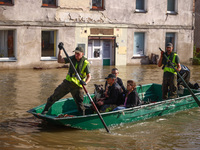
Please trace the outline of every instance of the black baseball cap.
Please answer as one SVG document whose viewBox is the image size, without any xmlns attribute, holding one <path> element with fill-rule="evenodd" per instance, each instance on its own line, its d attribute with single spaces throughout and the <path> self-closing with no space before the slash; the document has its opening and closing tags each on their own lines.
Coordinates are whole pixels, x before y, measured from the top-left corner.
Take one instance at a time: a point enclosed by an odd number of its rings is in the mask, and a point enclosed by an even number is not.
<svg viewBox="0 0 200 150">
<path fill-rule="evenodd" d="M 76 49 L 72 52 L 78 52 L 78 53 L 82 52 L 83 53 L 84 52 L 82 47 L 76 47 Z"/>
<path fill-rule="evenodd" d="M 105 79 L 107 79 L 111 78 L 115 79 L 117 77 L 113 74 L 109 74 Z"/>
</svg>

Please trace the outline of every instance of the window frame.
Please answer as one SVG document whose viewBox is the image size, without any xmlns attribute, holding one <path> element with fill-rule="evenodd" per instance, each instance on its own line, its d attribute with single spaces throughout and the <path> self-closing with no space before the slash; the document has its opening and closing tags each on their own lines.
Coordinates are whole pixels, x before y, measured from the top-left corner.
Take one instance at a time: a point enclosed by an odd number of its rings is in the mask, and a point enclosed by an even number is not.
<svg viewBox="0 0 200 150">
<path fill-rule="evenodd" d="M 146 0 L 142 0 L 144 1 L 144 9 L 138 9 L 136 8 L 137 4 L 137 0 L 135 2 L 135 13 L 146 13 L 147 12 L 146 7 L 147 9 L 147 1 Z"/>
<path fill-rule="evenodd" d="M 49 4 L 43 3 L 43 0 L 42 1 L 42 7 L 55 8 L 59 7 L 58 6 L 58 0 L 54 0 L 55 4 L 56 5 L 52 4 Z"/>
<path fill-rule="evenodd" d="M 58 52 L 58 46 L 57 48 L 58 42 L 58 29 L 44 29 L 42 30 L 41 31 L 41 53 L 40 57 L 41 61 L 51 61 L 54 60 L 52 61 L 56 60 L 57 62 Z M 56 39 L 55 48 L 56 46 L 55 52 L 55 56 L 42 56 L 42 43 L 43 45 L 42 40 L 42 32 L 44 31 L 54 31 L 55 32 L 56 30 Z"/>
<path fill-rule="evenodd" d="M 145 52 L 146 42 L 146 33 L 144 32 L 134 32 L 134 36 L 133 45 L 133 57 L 140 57 L 145 56 Z M 137 34 L 138 33 L 142 33 L 143 35 L 143 40 L 144 38 L 143 43 L 143 54 L 135 54 L 135 46 L 136 48 L 135 43 L 135 34 Z"/>
<path fill-rule="evenodd" d="M 177 33 L 175 32 L 166 32 L 165 37 L 165 48 L 168 42 L 169 44 L 169 42 L 173 44 L 173 52 L 177 52 L 176 46 L 177 40 Z M 167 41 L 167 34 L 174 34 L 174 41 Z"/>
<path fill-rule="evenodd" d="M 174 0 L 174 10 L 173 11 L 169 10 L 168 9 L 168 1 L 170 0 L 167 0 L 167 14 L 175 15 L 179 14 L 176 12 L 178 12 L 177 8 L 178 4 L 178 1 L 176 0 Z"/>
<path fill-rule="evenodd" d="M 93 0 L 91 0 L 91 10 L 105 10 L 105 0 L 100 0 L 102 1 L 101 4 L 102 6 L 101 7 L 93 6 Z"/>
<path fill-rule="evenodd" d="M 17 42 L 16 44 L 17 39 L 15 38 L 17 38 L 16 33 L 17 35 L 16 31 L 17 33 L 16 29 L 0 29 L 1 31 L 5 31 L 12 30 L 13 32 L 13 51 L 14 57 L 0 57 L 0 62 L 5 62 L 16 61 L 17 59 L 16 54 L 17 54 L 16 50 L 16 46 Z"/>
<path fill-rule="evenodd" d="M 14 0 L 11 0 L 11 3 L 2 2 L 1 0 L 0 1 L 0 5 L 13 6 L 14 4 Z"/>
</svg>

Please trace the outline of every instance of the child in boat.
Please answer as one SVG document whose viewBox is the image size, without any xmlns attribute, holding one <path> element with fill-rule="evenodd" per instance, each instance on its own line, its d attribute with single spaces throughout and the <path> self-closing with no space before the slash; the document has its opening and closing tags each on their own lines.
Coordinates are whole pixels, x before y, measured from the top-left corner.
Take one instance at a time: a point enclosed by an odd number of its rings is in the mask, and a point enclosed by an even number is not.
<svg viewBox="0 0 200 150">
<path fill-rule="evenodd" d="M 136 90 L 136 83 L 132 80 L 128 80 L 127 83 L 127 89 L 124 97 L 123 98 L 123 105 L 121 105 L 115 108 L 114 111 L 117 110 L 119 110 L 127 108 L 134 107 L 140 105 L 140 101 L 141 101 Z"/>
</svg>

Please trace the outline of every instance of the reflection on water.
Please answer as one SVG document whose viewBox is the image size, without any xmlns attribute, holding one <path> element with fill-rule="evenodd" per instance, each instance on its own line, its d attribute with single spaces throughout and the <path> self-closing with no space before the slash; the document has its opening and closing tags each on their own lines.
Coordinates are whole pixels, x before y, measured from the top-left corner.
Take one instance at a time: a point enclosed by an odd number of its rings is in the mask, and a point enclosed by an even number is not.
<svg viewBox="0 0 200 150">
<path fill-rule="evenodd" d="M 119 126 L 110 128 L 111 134 L 106 133 L 105 129 L 90 131 L 79 130 L 66 127 L 55 126 L 51 126 L 42 122 L 26 112 L 28 110 L 41 104 L 45 103 L 47 98 L 51 95 L 56 87 L 60 84 L 67 74 L 67 69 L 32 70 L 30 70 L 0 70 L 0 122 L 0 149 L 65 149 L 184 149 L 198 149 L 200 146 L 199 142 L 200 138 L 200 130 L 199 126 L 200 118 L 200 110 L 197 108 L 162 117 L 158 117 L 136 123 L 123 124 Z M 136 65 L 134 66 L 118 66 L 119 72 L 119 76 L 123 81 L 126 86 L 127 79 L 133 79 L 139 84 L 157 83 L 161 84 L 163 71 L 154 65 Z M 91 67 L 92 80 L 86 87 L 90 94 L 94 92 L 94 84 L 104 84 L 105 80 L 104 78 L 110 73 L 113 66 L 107 66 L 105 67 Z M 191 70 L 191 82 L 196 82 L 200 83 L 200 66 L 188 66 Z M 71 97 L 70 94 L 65 97 Z"/>
</svg>

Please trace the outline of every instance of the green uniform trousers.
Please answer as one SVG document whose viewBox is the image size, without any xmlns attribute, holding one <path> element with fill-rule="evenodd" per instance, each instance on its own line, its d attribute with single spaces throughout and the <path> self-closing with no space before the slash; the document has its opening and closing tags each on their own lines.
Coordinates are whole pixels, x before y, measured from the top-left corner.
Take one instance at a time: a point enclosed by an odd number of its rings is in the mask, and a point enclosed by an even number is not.
<svg viewBox="0 0 200 150">
<path fill-rule="evenodd" d="M 48 111 L 51 106 L 57 101 L 63 97 L 70 92 L 76 103 L 79 111 L 83 113 L 84 115 L 85 111 L 85 108 L 83 104 L 84 96 L 84 92 L 83 88 L 82 88 L 78 86 L 74 83 L 66 80 L 65 78 L 62 83 L 57 87 L 52 95 L 47 99 L 47 103 L 44 109 L 44 111 Z"/>
<path fill-rule="evenodd" d="M 169 97 L 170 98 L 175 98 L 177 97 L 177 75 L 173 74 L 174 73 L 164 72 L 163 76 L 162 91 L 162 98 L 165 99 L 163 100 L 168 99 L 168 95 Z"/>
</svg>

